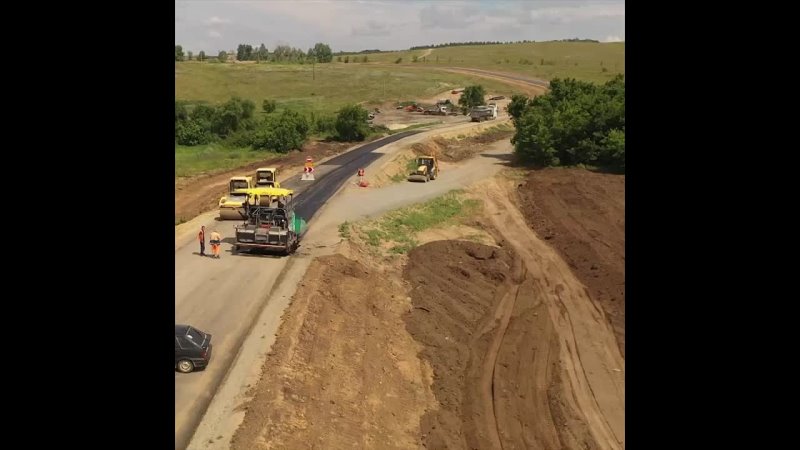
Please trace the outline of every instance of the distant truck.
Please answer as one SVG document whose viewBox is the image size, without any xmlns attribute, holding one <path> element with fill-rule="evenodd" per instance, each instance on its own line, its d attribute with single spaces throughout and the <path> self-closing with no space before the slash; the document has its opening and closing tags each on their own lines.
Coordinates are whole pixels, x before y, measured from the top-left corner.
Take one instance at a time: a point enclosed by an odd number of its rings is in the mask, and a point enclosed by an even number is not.
<svg viewBox="0 0 800 450">
<path fill-rule="evenodd" d="M 472 122 L 481 122 L 485 120 L 493 120 L 497 118 L 497 104 L 488 104 L 490 105 L 480 106 L 474 107 L 470 112 L 470 117 Z"/>
<path fill-rule="evenodd" d="M 448 113 L 447 107 L 439 105 L 438 105 L 431 108 L 425 109 L 423 113 L 425 115 L 447 115 Z"/>
</svg>

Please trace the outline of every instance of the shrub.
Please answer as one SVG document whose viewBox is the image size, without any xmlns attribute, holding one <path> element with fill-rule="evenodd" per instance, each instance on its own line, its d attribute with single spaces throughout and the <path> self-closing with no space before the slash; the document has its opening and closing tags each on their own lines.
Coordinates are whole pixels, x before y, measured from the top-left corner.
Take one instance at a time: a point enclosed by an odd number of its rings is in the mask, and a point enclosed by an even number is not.
<svg viewBox="0 0 800 450">
<path fill-rule="evenodd" d="M 462 94 L 459 99 L 458 104 L 465 108 L 470 108 L 484 104 L 484 99 L 486 94 L 484 88 L 480 85 L 475 85 L 471 86 L 467 86 Z"/>
<path fill-rule="evenodd" d="M 368 117 L 368 113 L 365 109 L 358 105 L 348 105 L 338 111 L 335 126 L 338 139 L 344 141 L 363 141 L 369 133 L 369 128 L 367 123 Z"/>
<path fill-rule="evenodd" d="M 185 120 L 180 122 L 176 125 L 175 134 L 176 142 L 181 145 L 191 146 L 204 144 L 211 141 L 211 135 L 201 124 L 194 120 Z"/>
<path fill-rule="evenodd" d="M 265 99 L 264 99 L 262 103 L 262 108 L 265 113 L 271 113 L 275 111 L 276 109 L 277 104 L 275 100 Z"/>
<path fill-rule="evenodd" d="M 286 109 L 283 113 L 276 117 L 269 117 L 262 122 L 261 127 L 256 130 L 253 136 L 253 147 L 257 149 L 267 149 L 282 153 L 286 153 L 293 149 L 300 149 L 307 139 L 309 128 L 308 122 L 303 116 L 296 112 Z"/>
</svg>

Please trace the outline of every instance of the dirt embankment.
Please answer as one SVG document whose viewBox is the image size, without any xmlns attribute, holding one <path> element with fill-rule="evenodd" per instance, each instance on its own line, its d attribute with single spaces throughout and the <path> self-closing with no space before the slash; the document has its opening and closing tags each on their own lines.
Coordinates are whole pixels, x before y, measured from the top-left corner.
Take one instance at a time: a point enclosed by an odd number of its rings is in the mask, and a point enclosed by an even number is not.
<svg viewBox="0 0 800 450">
<path fill-rule="evenodd" d="M 620 276 L 624 293 L 624 179 L 605 179 L 606 175 L 562 169 L 534 172 L 517 191 L 508 179 L 493 180 L 477 188 L 486 208 L 469 223 L 493 235 L 497 246 L 472 242 L 442 230 L 443 239 L 421 244 L 404 256 L 375 256 L 354 241 L 344 246 L 341 254 L 315 259 L 283 319 L 272 354 L 268 358 L 243 423 L 233 439 L 232 448 L 427 448 L 431 449 L 492 448 L 589 449 L 624 448 L 624 363 L 606 318 L 594 304 L 595 289 L 619 288 L 611 281 L 593 287 L 592 282 Z M 522 197 L 522 212 L 516 209 L 514 196 Z M 621 324 L 624 339 L 624 316 L 613 317 Z M 462 223 L 460 235 L 473 233 Z"/>
<path fill-rule="evenodd" d="M 524 271 L 519 260 L 508 250 L 462 241 L 438 241 L 417 248 L 410 253 L 404 276 L 413 287 L 411 295 L 414 308 L 406 317 L 407 326 L 413 337 L 426 347 L 419 355 L 431 364 L 435 372 L 433 390 L 441 407 L 425 414 L 420 423 L 420 433 L 427 448 L 503 448 L 525 447 L 538 442 L 545 448 L 557 448 L 557 439 L 550 415 L 546 392 L 535 389 L 539 385 L 547 385 L 553 381 L 545 377 L 533 378 L 537 372 L 547 371 L 549 346 L 558 344 L 547 324 L 547 314 L 536 320 L 541 306 L 523 301 L 517 304 Z M 535 357 L 520 359 L 518 353 L 537 347 L 545 350 Z M 532 322 L 543 322 L 542 332 L 532 335 L 528 331 Z"/>
<path fill-rule="evenodd" d="M 504 128 L 500 129 L 491 129 L 476 135 L 467 137 L 460 139 L 455 138 L 449 139 L 438 137 L 431 139 L 427 141 L 414 144 L 411 147 L 415 155 L 434 155 L 444 162 L 459 162 L 470 158 L 486 150 L 489 145 L 497 141 L 510 139 L 514 133 L 513 129 L 509 128 Z"/>
<path fill-rule="evenodd" d="M 261 380 L 255 388 L 243 423 L 234 437 L 231 448 L 307 448 L 311 445 L 327 448 L 529 448 L 598 448 L 578 411 L 574 408 L 560 370 L 560 341 L 543 301 L 532 295 L 531 281 L 519 258 L 510 250 L 466 241 L 433 241 L 411 250 L 401 271 L 397 261 L 393 271 L 382 271 L 371 261 L 365 264 L 339 255 L 318 258 L 312 264 L 285 317 Z"/>
<path fill-rule="evenodd" d="M 531 228 L 559 252 L 582 283 L 588 287 L 591 297 L 602 306 L 615 333 L 623 358 L 625 345 L 625 176 L 599 173 L 581 169 L 547 169 L 530 173 L 517 190 L 520 209 Z"/>
<path fill-rule="evenodd" d="M 253 176 L 257 168 L 266 166 L 278 168 L 279 179 L 283 177 L 287 171 L 295 169 L 300 170 L 307 156 L 313 157 L 315 161 L 341 153 L 355 144 L 351 143 L 327 142 L 314 141 L 304 146 L 302 151 L 289 153 L 285 156 L 267 159 L 233 170 L 207 175 L 200 175 L 192 177 L 175 179 L 175 223 L 192 219 L 198 215 L 216 208 L 221 197 L 227 192 L 229 179 L 234 176 Z"/>
<path fill-rule="evenodd" d="M 309 268 L 283 319 L 273 350 L 266 360 L 262 378 L 255 389 L 243 423 L 234 436 L 231 449 L 290 449 L 313 448 L 339 449 L 418 448 L 419 418 L 426 409 L 435 407 L 435 402 L 427 386 L 431 383 L 430 369 L 417 358 L 420 348 L 405 331 L 402 316 L 410 307 L 410 302 L 398 280 L 341 255 L 316 258 Z"/>
</svg>

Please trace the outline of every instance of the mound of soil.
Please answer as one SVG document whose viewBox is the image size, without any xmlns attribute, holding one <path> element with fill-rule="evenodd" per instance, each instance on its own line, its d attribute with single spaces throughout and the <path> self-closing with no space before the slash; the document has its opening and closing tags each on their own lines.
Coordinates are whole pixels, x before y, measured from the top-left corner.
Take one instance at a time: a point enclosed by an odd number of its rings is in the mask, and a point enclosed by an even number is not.
<svg viewBox="0 0 800 450">
<path fill-rule="evenodd" d="M 434 138 L 425 142 L 416 143 L 412 145 L 412 149 L 416 155 L 436 155 L 442 162 L 459 162 L 470 158 L 486 149 L 488 145 L 498 141 L 510 139 L 513 134 L 513 130 L 493 130 L 461 139 L 446 139 L 439 137 Z"/>
<path fill-rule="evenodd" d="M 528 175 L 526 181 L 518 186 L 517 193 L 520 209 L 531 228 L 557 250 L 583 284 L 588 287 L 591 298 L 600 304 L 613 328 L 623 357 L 625 344 L 625 176 L 593 172 L 585 169 L 570 169 L 558 168 L 535 171 Z"/>
<path fill-rule="evenodd" d="M 420 363 L 417 354 L 419 347 L 405 330 L 402 315 L 411 307 L 400 282 L 394 283 L 386 275 L 339 254 L 317 258 L 312 262 L 285 315 L 272 350 L 265 363 L 262 378 L 252 392 L 253 398 L 247 405 L 244 421 L 235 434 L 231 444 L 231 449 L 368 448 L 419 448 L 419 417 L 435 403 L 428 389 L 430 374 Z"/>
<path fill-rule="evenodd" d="M 420 432 L 426 448 L 444 449 L 483 448 L 597 448 L 582 421 L 567 404 L 558 371 L 559 341 L 544 304 L 529 294 L 532 290 L 519 260 L 508 250 L 465 241 L 437 241 L 414 248 L 409 254 L 409 260 L 403 276 L 411 286 L 412 311 L 405 316 L 407 329 L 425 348 L 419 355 L 432 365 L 434 372 L 433 392 L 441 407 L 425 413 L 420 423 Z"/>
</svg>

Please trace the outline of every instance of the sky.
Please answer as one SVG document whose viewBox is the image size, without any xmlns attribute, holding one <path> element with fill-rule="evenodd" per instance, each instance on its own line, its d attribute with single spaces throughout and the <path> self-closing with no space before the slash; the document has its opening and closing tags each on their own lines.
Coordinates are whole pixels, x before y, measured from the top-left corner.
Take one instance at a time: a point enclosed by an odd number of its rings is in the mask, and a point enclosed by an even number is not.
<svg viewBox="0 0 800 450">
<path fill-rule="evenodd" d="M 330 45 L 333 51 L 358 51 L 367 49 L 404 50 L 410 47 L 449 42 L 480 41 L 554 40 L 574 38 L 593 39 L 605 42 L 625 41 L 625 1 L 583 0 L 541 1 L 533 0 L 270 0 L 247 1 L 226 0 L 175 0 L 175 43 L 190 51 L 215 54 L 221 50 L 234 50 L 240 43 L 258 45 L 262 43 L 271 51 L 278 45 L 288 45 L 306 50 L 319 41 Z"/>
</svg>

